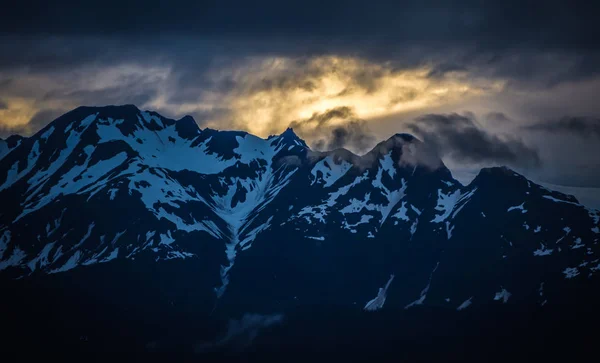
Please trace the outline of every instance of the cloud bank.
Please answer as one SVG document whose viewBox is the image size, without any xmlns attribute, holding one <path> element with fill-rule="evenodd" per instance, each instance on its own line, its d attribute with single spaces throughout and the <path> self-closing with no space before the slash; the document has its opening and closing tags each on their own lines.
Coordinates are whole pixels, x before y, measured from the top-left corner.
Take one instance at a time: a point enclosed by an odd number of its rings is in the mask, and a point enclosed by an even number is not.
<svg viewBox="0 0 600 363">
<path fill-rule="evenodd" d="M 521 140 L 513 136 L 492 134 L 481 127 L 473 114 L 460 115 L 452 112 L 452 114 L 429 114 L 418 117 L 413 123 L 409 124 L 408 128 L 421 137 L 426 144 L 437 150 L 440 155 L 448 157 L 457 162 L 468 164 L 507 164 L 526 168 L 531 167 L 539 167 L 541 162 L 538 152 L 533 148 L 527 145 Z"/>
</svg>

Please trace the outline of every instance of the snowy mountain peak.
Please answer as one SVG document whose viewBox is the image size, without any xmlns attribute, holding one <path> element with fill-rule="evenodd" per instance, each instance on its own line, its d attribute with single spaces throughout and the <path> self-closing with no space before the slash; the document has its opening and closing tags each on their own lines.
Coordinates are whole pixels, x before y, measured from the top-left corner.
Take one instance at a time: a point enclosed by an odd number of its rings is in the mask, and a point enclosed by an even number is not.
<svg viewBox="0 0 600 363">
<path fill-rule="evenodd" d="M 304 140 L 303 140 L 295 133 L 291 127 L 288 127 L 284 132 L 280 134 L 277 138 L 288 145 L 296 145 L 304 148 L 308 148 L 308 147 Z"/>
<path fill-rule="evenodd" d="M 379 143 L 368 153 L 365 155 L 383 155 L 388 154 L 391 150 L 399 155 L 408 149 L 416 151 L 418 146 L 422 144 L 420 140 L 408 134 L 395 134 L 386 140 Z"/>
<path fill-rule="evenodd" d="M 180 137 L 187 139 L 192 139 L 199 135 L 201 131 L 196 122 L 192 116 L 187 115 L 176 121 L 175 128 L 178 133 Z"/>
<path fill-rule="evenodd" d="M 480 186 L 505 184 L 520 188 L 527 189 L 532 187 L 530 186 L 535 185 L 524 176 L 506 166 L 496 166 L 494 167 L 490 167 L 482 168 L 470 184 L 472 186 Z"/>
<path fill-rule="evenodd" d="M 387 154 L 391 155 L 392 159 L 399 167 L 411 169 L 421 168 L 425 168 L 431 171 L 440 169 L 450 174 L 437 152 L 431 147 L 410 134 L 402 133 L 398 133 L 386 140 L 379 143 L 368 153 L 362 156 L 363 162 L 371 162 L 384 158 Z"/>
<path fill-rule="evenodd" d="M 299 138 L 293 130 L 293 128 L 292 127 L 288 127 L 280 136 L 285 137 L 289 137 L 299 139 Z"/>
<path fill-rule="evenodd" d="M 391 137 L 390 138 L 390 139 L 401 140 L 404 142 L 412 142 L 418 139 L 411 134 L 405 133 L 397 133 Z"/>
<path fill-rule="evenodd" d="M 359 156 L 346 149 L 342 148 L 338 148 L 327 152 L 321 153 L 321 154 L 330 156 L 338 163 L 342 161 L 345 161 L 355 165 L 361 165 L 361 156 Z"/>
<path fill-rule="evenodd" d="M 575 205 L 580 205 L 579 201 L 572 195 L 568 195 L 558 191 L 548 189 L 529 180 L 525 176 L 505 166 L 482 168 L 478 174 L 468 186 L 470 188 L 478 188 L 484 190 L 502 190 L 508 188 L 515 190 L 520 190 L 524 192 L 525 199 L 534 198 L 537 196 L 542 197 L 545 201 L 550 200 L 563 203 Z"/>
</svg>

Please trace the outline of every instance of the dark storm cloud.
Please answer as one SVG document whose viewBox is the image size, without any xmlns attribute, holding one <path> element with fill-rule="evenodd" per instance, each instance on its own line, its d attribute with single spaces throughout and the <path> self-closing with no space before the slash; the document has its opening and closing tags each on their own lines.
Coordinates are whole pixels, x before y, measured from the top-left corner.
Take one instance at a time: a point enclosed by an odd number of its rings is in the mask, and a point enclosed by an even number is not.
<svg viewBox="0 0 600 363">
<path fill-rule="evenodd" d="M 505 114 L 501 112 L 489 112 L 483 116 L 483 119 L 487 122 L 497 124 L 509 124 L 513 122 L 515 122 Z"/>
<path fill-rule="evenodd" d="M 322 113 L 315 113 L 309 119 L 293 121 L 289 126 L 302 136 L 315 140 L 312 145 L 315 150 L 332 150 L 340 148 L 347 148 L 360 153 L 373 146 L 375 138 L 368 128 L 366 121 L 357 118 L 354 112 L 350 107 L 343 106 L 328 110 Z M 339 121 L 333 125 L 332 121 Z"/>
<path fill-rule="evenodd" d="M 480 53 L 474 52 L 466 53 L 462 60 L 467 66 L 470 73 L 492 78 L 505 79 L 509 81 L 508 85 L 512 88 L 532 90 L 538 88 L 550 88 L 564 83 L 584 80 L 600 75 L 600 46 L 580 49 L 573 48 L 566 46 L 562 48 L 554 48 L 510 49 L 502 49 L 490 50 Z"/>
<path fill-rule="evenodd" d="M 86 1 L 60 0 L 51 2 L 35 0 L 28 2 L 14 2 L 3 7 L 4 19 L 0 26 L 0 32 L 76 34 L 135 34 L 194 33 L 206 36 L 221 34 L 260 36 L 276 33 L 285 36 L 318 37 L 322 36 L 353 37 L 359 35 L 384 42 L 388 40 L 443 41 L 456 39 L 481 42 L 480 46 L 511 46 L 515 44 L 534 43 L 549 46 L 591 47 L 597 45 L 596 7 L 592 2 L 564 1 L 518 1 L 514 0 L 486 2 L 471 0 L 451 1 L 389 1 L 372 4 L 363 0 L 299 1 L 285 1 L 275 0 L 256 2 L 240 1 L 173 1 L 167 7 L 159 0 Z"/>
<path fill-rule="evenodd" d="M 396 60 L 403 68 L 425 63 L 435 63 L 431 76 L 436 77 L 449 72 L 474 68 L 484 72 L 540 81 L 535 75 L 542 72 L 541 81 L 552 75 L 546 67 L 554 66 L 560 54 L 569 54 L 578 59 L 569 59 L 570 64 L 552 77 L 552 83 L 599 71 L 598 52 L 600 41 L 600 31 L 596 18 L 599 9 L 593 2 L 533 1 L 393 1 L 370 4 L 363 0 L 301 1 L 263 1 L 258 3 L 245 1 L 176 1 L 167 6 L 158 0 L 86 1 L 62 0 L 50 2 L 35 0 L 31 2 L 15 2 L 3 7 L 3 20 L 0 24 L 0 33 L 9 36 L 1 40 L 5 49 L 21 49 L 4 53 L 0 57 L 0 64 L 33 64 L 38 68 L 64 65 L 69 63 L 98 62 L 127 58 L 143 61 L 156 58 L 176 58 L 190 66 L 202 67 L 201 54 L 224 54 L 309 56 L 330 53 L 382 60 Z M 548 66 L 540 62 L 540 52 L 547 53 L 545 62 L 552 63 Z M 362 83 L 368 85 L 371 77 L 367 75 Z M 39 44 L 34 44 L 36 38 L 43 38 Z"/>
<path fill-rule="evenodd" d="M 429 67 L 429 78 L 441 79 L 461 74 L 465 83 L 482 78 L 506 80 L 507 86 L 516 89 L 539 89 L 600 74 L 600 27 L 596 27 L 595 10 L 588 7 L 550 1 L 541 4 L 519 1 L 478 2 L 474 1 L 444 2 L 411 1 L 370 4 L 360 1 L 306 1 L 298 2 L 270 1 L 258 3 L 243 1 L 195 1 L 175 2 L 166 7 L 161 2 L 136 0 L 79 2 L 62 0 L 51 2 L 34 1 L 25 3 L 13 2 L 3 8 L 3 20 L 0 25 L 0 97 L 18 95 L 62 103 L 64 111 L 82 104 L 95 105 L 132 103 L 143 107 L 147 105 L 172 117 L 190 104 L 201 103 L 204 91 L 241 96 L 274 89 L 311 91 L 316 87 L 315 80 L 333 69 L 311 66 L 313 57 L 326 55 L 361 58 L 399 72 L 417 67 Z M 42 75 L 64 82 L 67 73 L 78 70 L 86 74 L 92 69 L 102 70 L 125 64 L 134 64 L 142 68 L 162 67 L 171 70 L 167 79 L 121 81 L 100 89 L 69 85 L 41 96 L 26 87 L 17 90 L 6 77 L 19 78 L 22 71 L 30 75 Z M 279 73 L 274 72 L 260 82 L 244 82 L 236 77 L 235 69 L 252 57 L 288 57 L 295 65 Z M 358 89 L 373 92 L 378 89 L 384 69 L 366 66 L 363 71 L 354 72 L 347 86 L 340 94 L 351 93 Z M 224 105 L 216 105 L 200 110 L 186 110 L 201 123 L 221 114 L 234 121 L 224 127 L 239 127 Z M 390 98 L 389 107 L 415 100 L 419 92 L 409 87 Z M 209 74 L 218 69 L 231 70 L 228 75 L 213 79 Z M 354 123 L 356 131 L 346 130 L 348 135 L 360 133 L 364 123 Z M 339 131 L 340 139 L 345 139 L 346 132 Z M 159 95 L 162 102 L 151 102 Z"/>
<path fill-rule="evenodd" d="M 97 90 L 81 89 L 72 91 L 66 90 L 53 90 L 44 94 L 42 100 L 68 100 L 80 105 L 93 105 L 100 100 L 106 104 L 128 104 L 142 105 L 154 98 L 157 91 L 153 82 L 143 79 L 127 79 L 127 77 L 122 77 L 117 85 Z"/>
<path fill-rule="evenodd" d="M 526 145 L 519 139 L 507 136 L 502 137 L 490 133 L 479 126 L 477 121 L 472 114 L 461 115 L 454 113 L 450 114 L 430 114 L 418 117 L 408 127 L 423 139 L 425 143 L 437 150 L 440 155 L 448 157 L 456 161 L 469 164 L 491 163 L 498 164 L 507 164 L 520 167 L 536 167 L 541 165 L 540 158 L 536 150 Z"/>
<path fill-rule="evenodd" d="M 588 138 L 592 137 L 596 138 L 600 138 L 600 119 L 596 118 L 582 117 L 564 117 L 558 120 L 542 122 L 527 126 L 523 128 L 533 131 L 540 131 L 555 134 L 572 134 L 584 138 Z"/>
<path fill-rule="evenodd" d="M 39 130 L 45 126 L 50 122 L 54 120 L 60 116 L 65 113 L 64 110 L 46 109 L 39 111 L 31 118 L 29 122 L 26 126 L 29 129 L 27 133 L 31 133 L 31 131 Z"/>
<path fill-rule="evenodd" d="M 370 132 L 365 121 L 357 120 L 352 120 L 345 124 L 334 128 L 333 128 L 330 133 L 329 139 L 325 145 L 325 139 L 320 139 L 316 144 L 316 149 L 321 149 L 332 150 L 340 148 L 349 148 L 358 152 L 363 152 L 372 145 L 375 139 L 373 135 Z"/>
</svg>

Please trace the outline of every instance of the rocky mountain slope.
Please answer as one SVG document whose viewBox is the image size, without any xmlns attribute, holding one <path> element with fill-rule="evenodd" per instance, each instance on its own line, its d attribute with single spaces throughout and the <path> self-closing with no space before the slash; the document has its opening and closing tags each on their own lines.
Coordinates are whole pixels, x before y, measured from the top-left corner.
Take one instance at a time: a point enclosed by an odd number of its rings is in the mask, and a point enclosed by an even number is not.
<svg viewBox="0 0 600 363">
<path fill-rule="evenodd" d="M 51 123 L 37 134 L 13 144 L 0 161 L 2 259 L 0 269 L 18 278 L 39 273 L 58 273 L 119 259 L 153 258 L 156 263 L 170 259 L 194 259 L 203 245 L 219 246 L 220 251 L 211 257 L 221 265 L 215 288 L 216 298 L 223 297 L 231 281 L 249 279 L 273 286 L 270 280 L 285 259 L 286 284 L 314 275 L 315 283 L 334 289 L 345 281 L 351 271 L 359 273 L 352 285 L 377 292 L 377 287 L 403 285 L 390 290 L 404 290 L 419 280 L 422 292 L 415 294 L 415 305 L 430 300 L 442 304 L 447 298 L 455 303 L 493 299 L 508 300 L 513 282 L 506 275 L 517 273 L 515 260 L 532 270 L 518 277 L 519 283 L 531 278 L 539 290 L 545 276 L 556 280 L 590 278 L 600 267 L 595 255 L 599 229 L 599 213 L 581 206 L 575 198 L 545 189 L 506 168 L 483 169 L 471 184 L 465 187 L 456 182 L 440 160 L 435 160 L 415 137 L 398 133 L 362 157 L 341 149 L 323 153 L 313 152 L 290 130 L 265 140 L 246 133 L 200 130 L 189 116 L 177 121 L 130 106 L 97 108 L 78 108 Z M 440 275 L 450 287 L 451 270 L 455 277 L 477 272 L 480 287 L 452 281 L 465 289 L 463 296 L 429 286 Z M 347 302 L 365 304 L 367 295 L 349 293 Z M 252 272 L 254 264 L 272 267 Z M 249 269 L 236 278 L 235 269 Z M 486 288 L 488 297 L 475 295 Z M 541 272 L 533 266 L 545 266 Z M 269 276 L 252 276 L 263 272 Z"/>
<path fill-rule="evenodd" d="M 361 157 L 343 149 L 326 152 L 312 151 L 292 130 L 264 139 L 242 132 L 200 129 L 191 117 L 174 120 L 130 106 L 80 107 L 60 117 L 32 137 L 0 140 L 0 277 L 6 281 L 43 281 L 48 284 L 75 282 L 88 293 L 127 305 L 128 289 L 156 295 L 164 306 L 176 305 L 207 313 L 239 314 L 247 312 L 273 313 L 305 306 L 343 306 L 354 310 L 409 309 L 425 306 L 461 311 L 479 306 L 518 304 L 537 308 L 570 300 L 564 292 L 582 284 L 596 284 L 600 267 L 600 212 L 582 206 L 574 197 L 547 189 L 506 168 L 484 168 L 467 187 L 458 183 L 444 165 L 423 143 L 408 134 L 396 134 Z"/>
</svg>

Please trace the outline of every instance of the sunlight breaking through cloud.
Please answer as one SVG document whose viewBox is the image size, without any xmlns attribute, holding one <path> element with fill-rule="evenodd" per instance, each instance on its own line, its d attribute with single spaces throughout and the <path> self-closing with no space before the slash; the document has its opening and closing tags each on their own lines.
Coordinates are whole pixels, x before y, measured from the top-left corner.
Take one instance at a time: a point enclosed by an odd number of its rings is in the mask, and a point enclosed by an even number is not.
<svg viewBox="0 0 600 363">
<path fill-rule="evenodd" d="M 216 60 L 208 67 L 191 76 L 170 64 L 143 65 L 131 64 L 117 64 L 110 66 L 87 66 L 59 72 L 37 73 L 24 69 L 15 74 L 0 74 L 0 81 L 5 83 L 0 96 L 6 107 L 0 110 L 0 123 L 3 129 L 12 129 L 26 134 L 37 131 L 40 125 L 26 125 L 40 112 L 53 117 L 80 105 L 97 105 L 133 103 L 142 108 L 156 110 L 175 117 L 190 113 L 204 126 L 220 129 L 241 129 L 263 137 L 280 132 L 293 122 L 301 122 L 335 109 L 346 108 L 351 111 L 354 119 L 364 120 L 445 105 L 502 90 L 504 83 L 498 80 L 476 80 L 464 71 L 445 72 L 442 76 L 432 74 L 433 67 L 401 68 L 389 62 L 379 63 L 358 58 L 330 56 L 292 58 L 292 57 L 244 57 L 239 60 Z M 307 123 L 303 128 L 306 137 L 311 138 L 319 125 Z M 343 125 L 350 120 L 342 118 L 332 119 L 329 126 Z"/>
<path fill-rule="evenodd" d="M 227 127 L 246 130 L 261 136 L 279 132 L 294 121 L 305 120 L 331 110 L 347 106 L 357 118 L 368 120 L 377 117 L 422 109 L 442 104 L 448 104 L 474 96 L 501 90 L 504 83 L 497 81 L 471 82 L 465 73 L 451 71 L 443 77 L 430 77 L 431 68 L 395 69 L 391 63 L 378 64 L 355 58 L 343 58 L 330 56 L 298 59 L 276 57 L 272 58 L 251 58 L 242 63 L 230 68 L 209 69 L 206 73 L 212 87 L 201 91 L 198 103 L 173 105 L 159 99 L 149 104 L 155 108 L 204 112 L 208 115 L 204 124 L 217 128 Z M 344 119 L 337 119 L 338 123 L 345 123 Z"/>
</svg>

